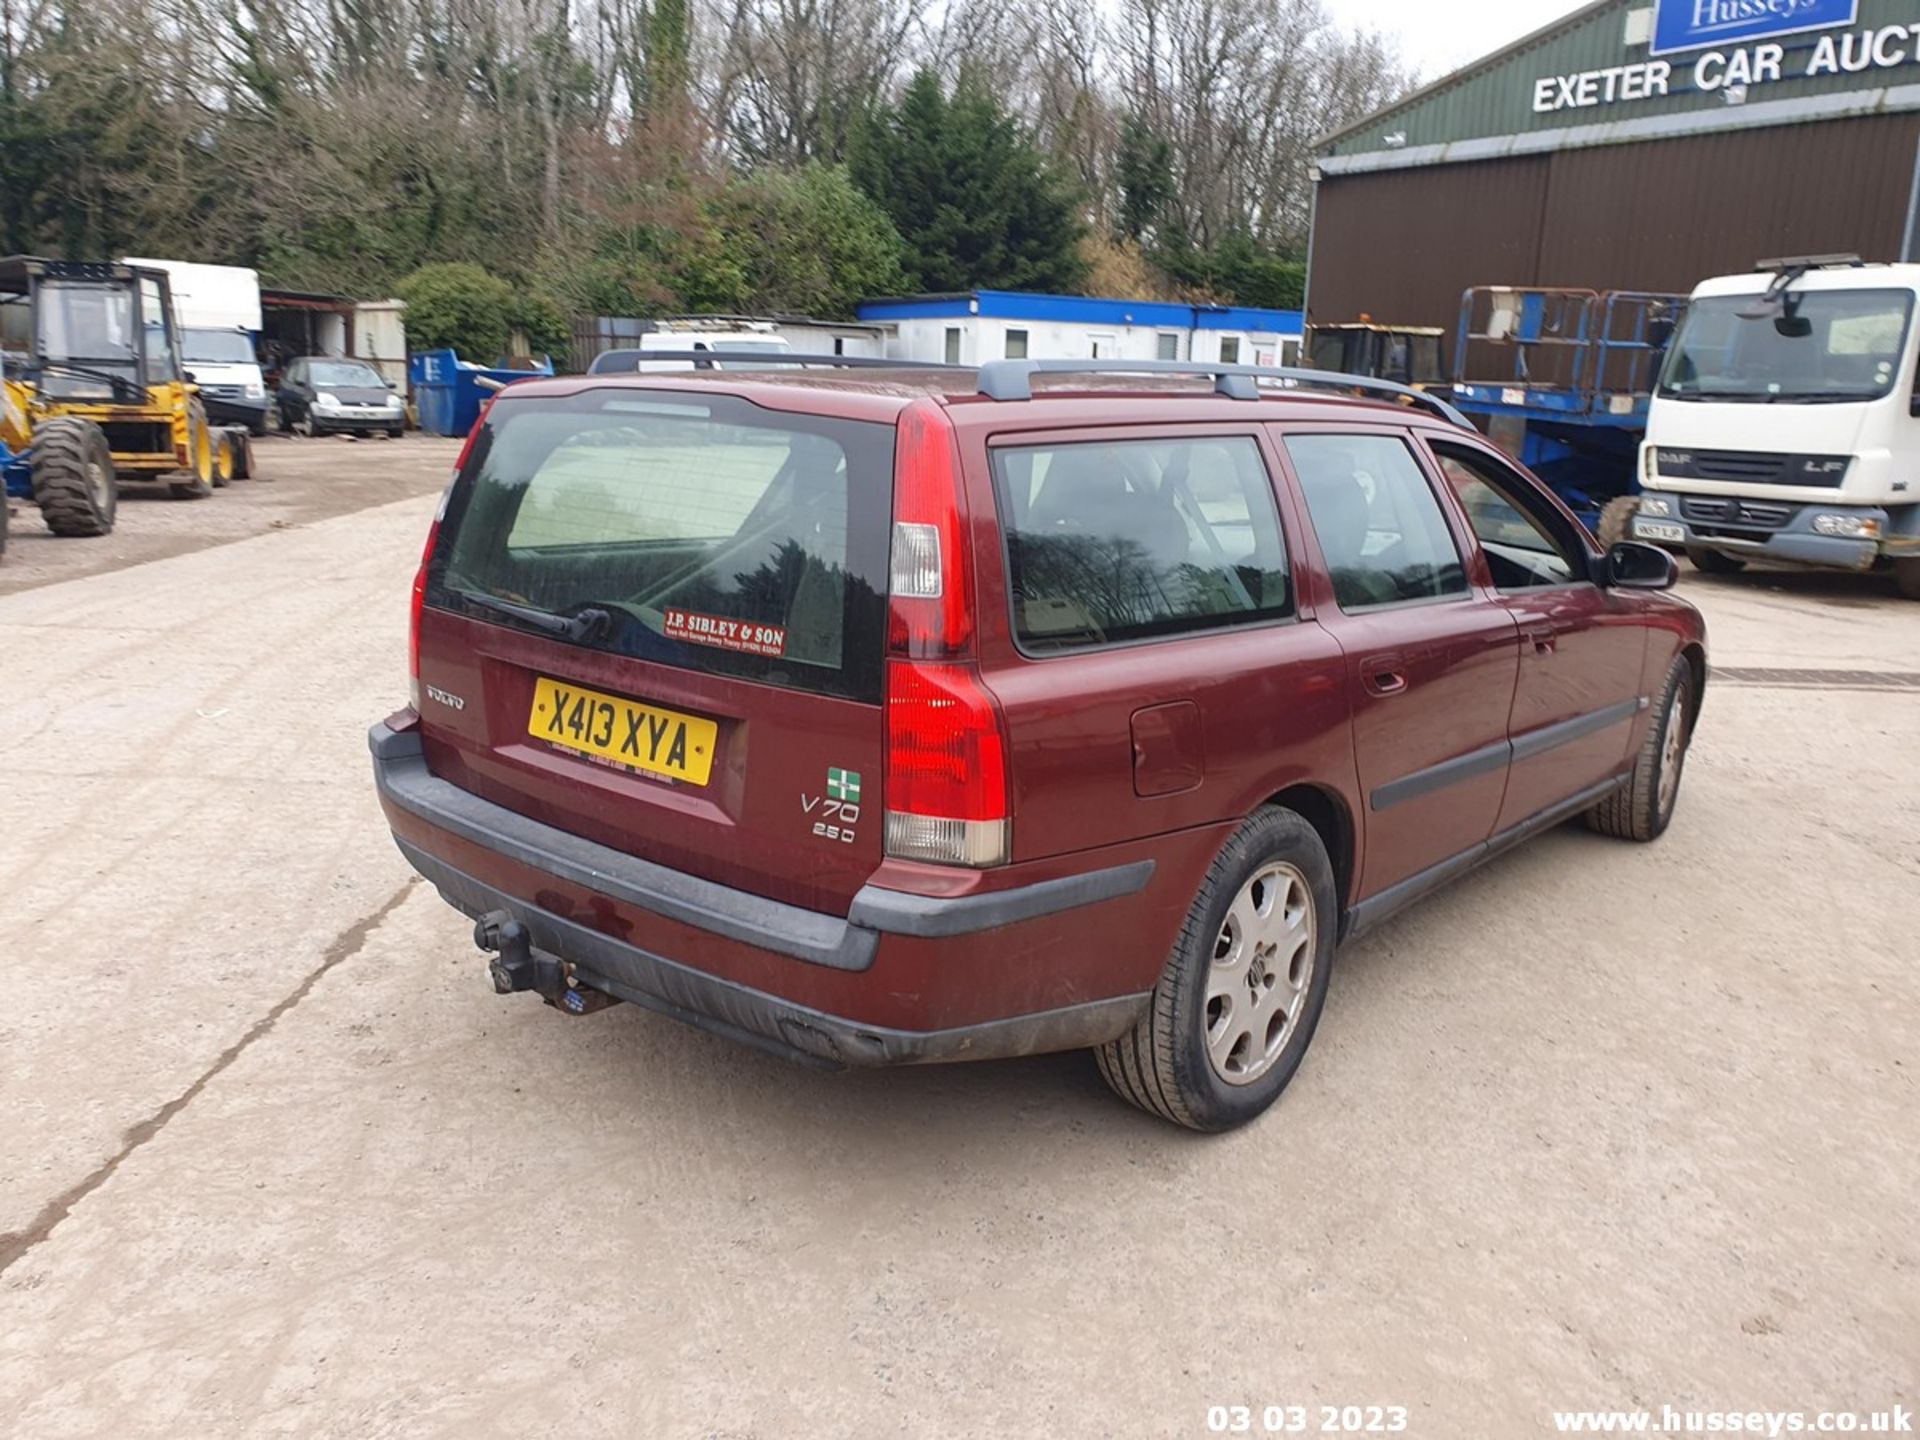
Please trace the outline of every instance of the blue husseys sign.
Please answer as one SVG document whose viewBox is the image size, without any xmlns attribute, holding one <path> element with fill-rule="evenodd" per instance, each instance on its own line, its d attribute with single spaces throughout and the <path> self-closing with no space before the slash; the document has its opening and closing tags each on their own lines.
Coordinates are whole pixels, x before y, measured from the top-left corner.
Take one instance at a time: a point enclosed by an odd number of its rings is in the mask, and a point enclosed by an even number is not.
<svg viewBox="0 0 1920 1440">
<path fill-rule="evenodd" d="M 1857 20 L 1858 0 L 1658 0 L 1651 54 L 1657 56 L 1717 45 L 1737 43 L 1853 24 Z"/>
</svg>

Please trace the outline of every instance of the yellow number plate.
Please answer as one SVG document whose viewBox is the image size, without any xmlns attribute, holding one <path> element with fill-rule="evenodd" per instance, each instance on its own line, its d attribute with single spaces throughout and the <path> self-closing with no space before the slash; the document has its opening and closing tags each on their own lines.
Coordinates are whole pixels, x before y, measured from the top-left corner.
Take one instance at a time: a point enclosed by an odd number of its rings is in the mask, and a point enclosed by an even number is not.
<svg viewBox="0 0 1920 1440">
<path fill-rule="evenodd" d="M 625 768 L 704 786 L 710 777 L 718 731 L 714 722 L 541 677 L 536 684 L 528 726 L 530 737 Z"/>
</svg>

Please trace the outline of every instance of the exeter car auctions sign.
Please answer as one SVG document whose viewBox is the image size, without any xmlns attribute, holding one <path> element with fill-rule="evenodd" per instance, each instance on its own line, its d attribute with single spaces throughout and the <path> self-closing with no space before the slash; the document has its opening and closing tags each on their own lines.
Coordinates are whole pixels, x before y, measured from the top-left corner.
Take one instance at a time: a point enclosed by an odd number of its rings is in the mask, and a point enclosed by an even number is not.
<svg viewBox="0 0 1920 1440">
<path fill-rule="evenodd" d="M 1597 70 L 1540 78 L 1533 85 L 1532 108 L 1539 115 L 1691 93 L 1721 94 L 1732 103 L 1746 101 L 1750 89 L 1789 80 L 1862 73 L 1920 65 L 1920 25 L 1897 25 L 1820 34 L 1817 39 L 1790 47 L 1775 40 L 1737 47 L 1708 49 L 1687 60 L 1654 59 Z M 1779 16 L 1806 17 L 1823 0 L 1684 0 L 1687 8 L 1704 14 L 1710 6 L 1767 6 Z M 1793 33 L 1852 23 L 1844 19 L 1793 25 Z M 1825 7 L 1850 16 L 1853 4 Z"/>
<path fill-rule="evenodd" d="M 1858 0 L 1658 0 L 1651 53 L 1655 56 L 1827 28 L 1850 26 L 1857 20 Z"/>
</svg>

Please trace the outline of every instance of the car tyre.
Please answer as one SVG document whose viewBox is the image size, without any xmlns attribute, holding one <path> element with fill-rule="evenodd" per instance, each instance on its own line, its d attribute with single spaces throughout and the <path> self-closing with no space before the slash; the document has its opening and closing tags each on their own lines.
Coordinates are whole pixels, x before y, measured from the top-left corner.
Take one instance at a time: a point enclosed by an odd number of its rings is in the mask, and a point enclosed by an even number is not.
<svg viewBox="0 0 1920 1440">
<path fill-rule="evenodd" d="M 1296 1074 L 1324 1008 L 1338 929 L 1338 897 L 1328 853 L 1318 832 L 1297 812 L 1266 806 L 1247 821 L 1218 855 L 1203 881 L 1146 1011 L 1129 1033 L 1095 1051 L 1100 1074 L 1121 1099 L 1187 1129 L 1217 1134 L 1247 1124 L 1269 1109 Z"/>
<path fill-rule="evenodd" d="M 1686 548 L 1686 556 L 1694 568 L 1706 574 L 1723 575 L 1739 574 L 1747 568 L 1747 562 L 1743 559 L 1702 546 L 1690 546 Z"/>
<path fill-rule="evenodd" d="M 395 440 L 399 440 L 403 438 L 405 433 L 405 426 L 398 426 L 396 427 L 389 427 L 386 432 L 388 438 Z"/>
<path fill-rule="evenodd" d="M 1632 527 L 1633 519 L 1639 512 L 1639 500 L 1637 496 L 1622 496 L 1608 502 L 1601 510 L 1596 524 L 1595 535 L 1603 549 L 1610 549 L 1616 544 L 1633 539 Z"/>
<path fill-rule="evenodd" d="M 50 418 L 35 429 L 29 449 L 32 493 L 48 529 L 55 535 L 65 537 L 99 537 L 113 531 L 117 507 L 117 479 L 108 440 L 97 424 L 74 416 Z"/>
<path fill-rule="evenodd" d="M 1673 661 L 1628 781 L 1585 815 L 1590 829 L 1602 834 L 1643 843 L 1654 841 L 1667 830 L 1673 815 L 1699 708 L 1693 669 L 1686 657 L 1678 655 Z"/>
</svg>

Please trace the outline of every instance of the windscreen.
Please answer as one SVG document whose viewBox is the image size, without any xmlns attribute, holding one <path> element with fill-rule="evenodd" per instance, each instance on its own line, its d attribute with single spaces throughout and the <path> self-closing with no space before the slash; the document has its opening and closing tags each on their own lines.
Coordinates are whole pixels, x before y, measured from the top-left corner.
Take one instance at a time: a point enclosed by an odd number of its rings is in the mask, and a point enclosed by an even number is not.
<svg viewBox="0 0 1920 1440">
<path fill-rule="evenodd" d="M 244 332 L 230 330 L 190 329 L 183 332 L 182 341 L 184 356 L 187 361 L 214 364 L 248 364 L 256 362 L 252 342 Z"/>
<path fill-rule="evenodd" d="M 878 701 L 885 626 L 885 575 L 890 534 L 893 427 L 770 411 L 734 397 L 603 389 L 564 398 L 502 396 L 492 407 L 454 492 L 429 578 L 428 602 L 487 621 L 552 634 L 554 617 L 579 621 L 566 641 L 636 658 L 868 701 Z"/>
<path fill-rule="evenodd" d="M 335 386 L 346 387 L 385 387 L 386 382 L 383 376 L 371 366 L 356 362 L 333 360 L 313 360 L 308 362 L 309 379 L 317 387 Z"/>
<path fill-rule="evenodd" d="M 1893 289 L 1790 291 L 1779 306 L 1763 314 L 1759 296 L 1720 296 L 1695 299 L 1671 347 L 1658 394 L 1667 399 L 1747 403 L 1838 403 L 1878 399 L 1891 391 L 1899 375 L 1914 302 L 1911 293 Z"/>
</svg>

